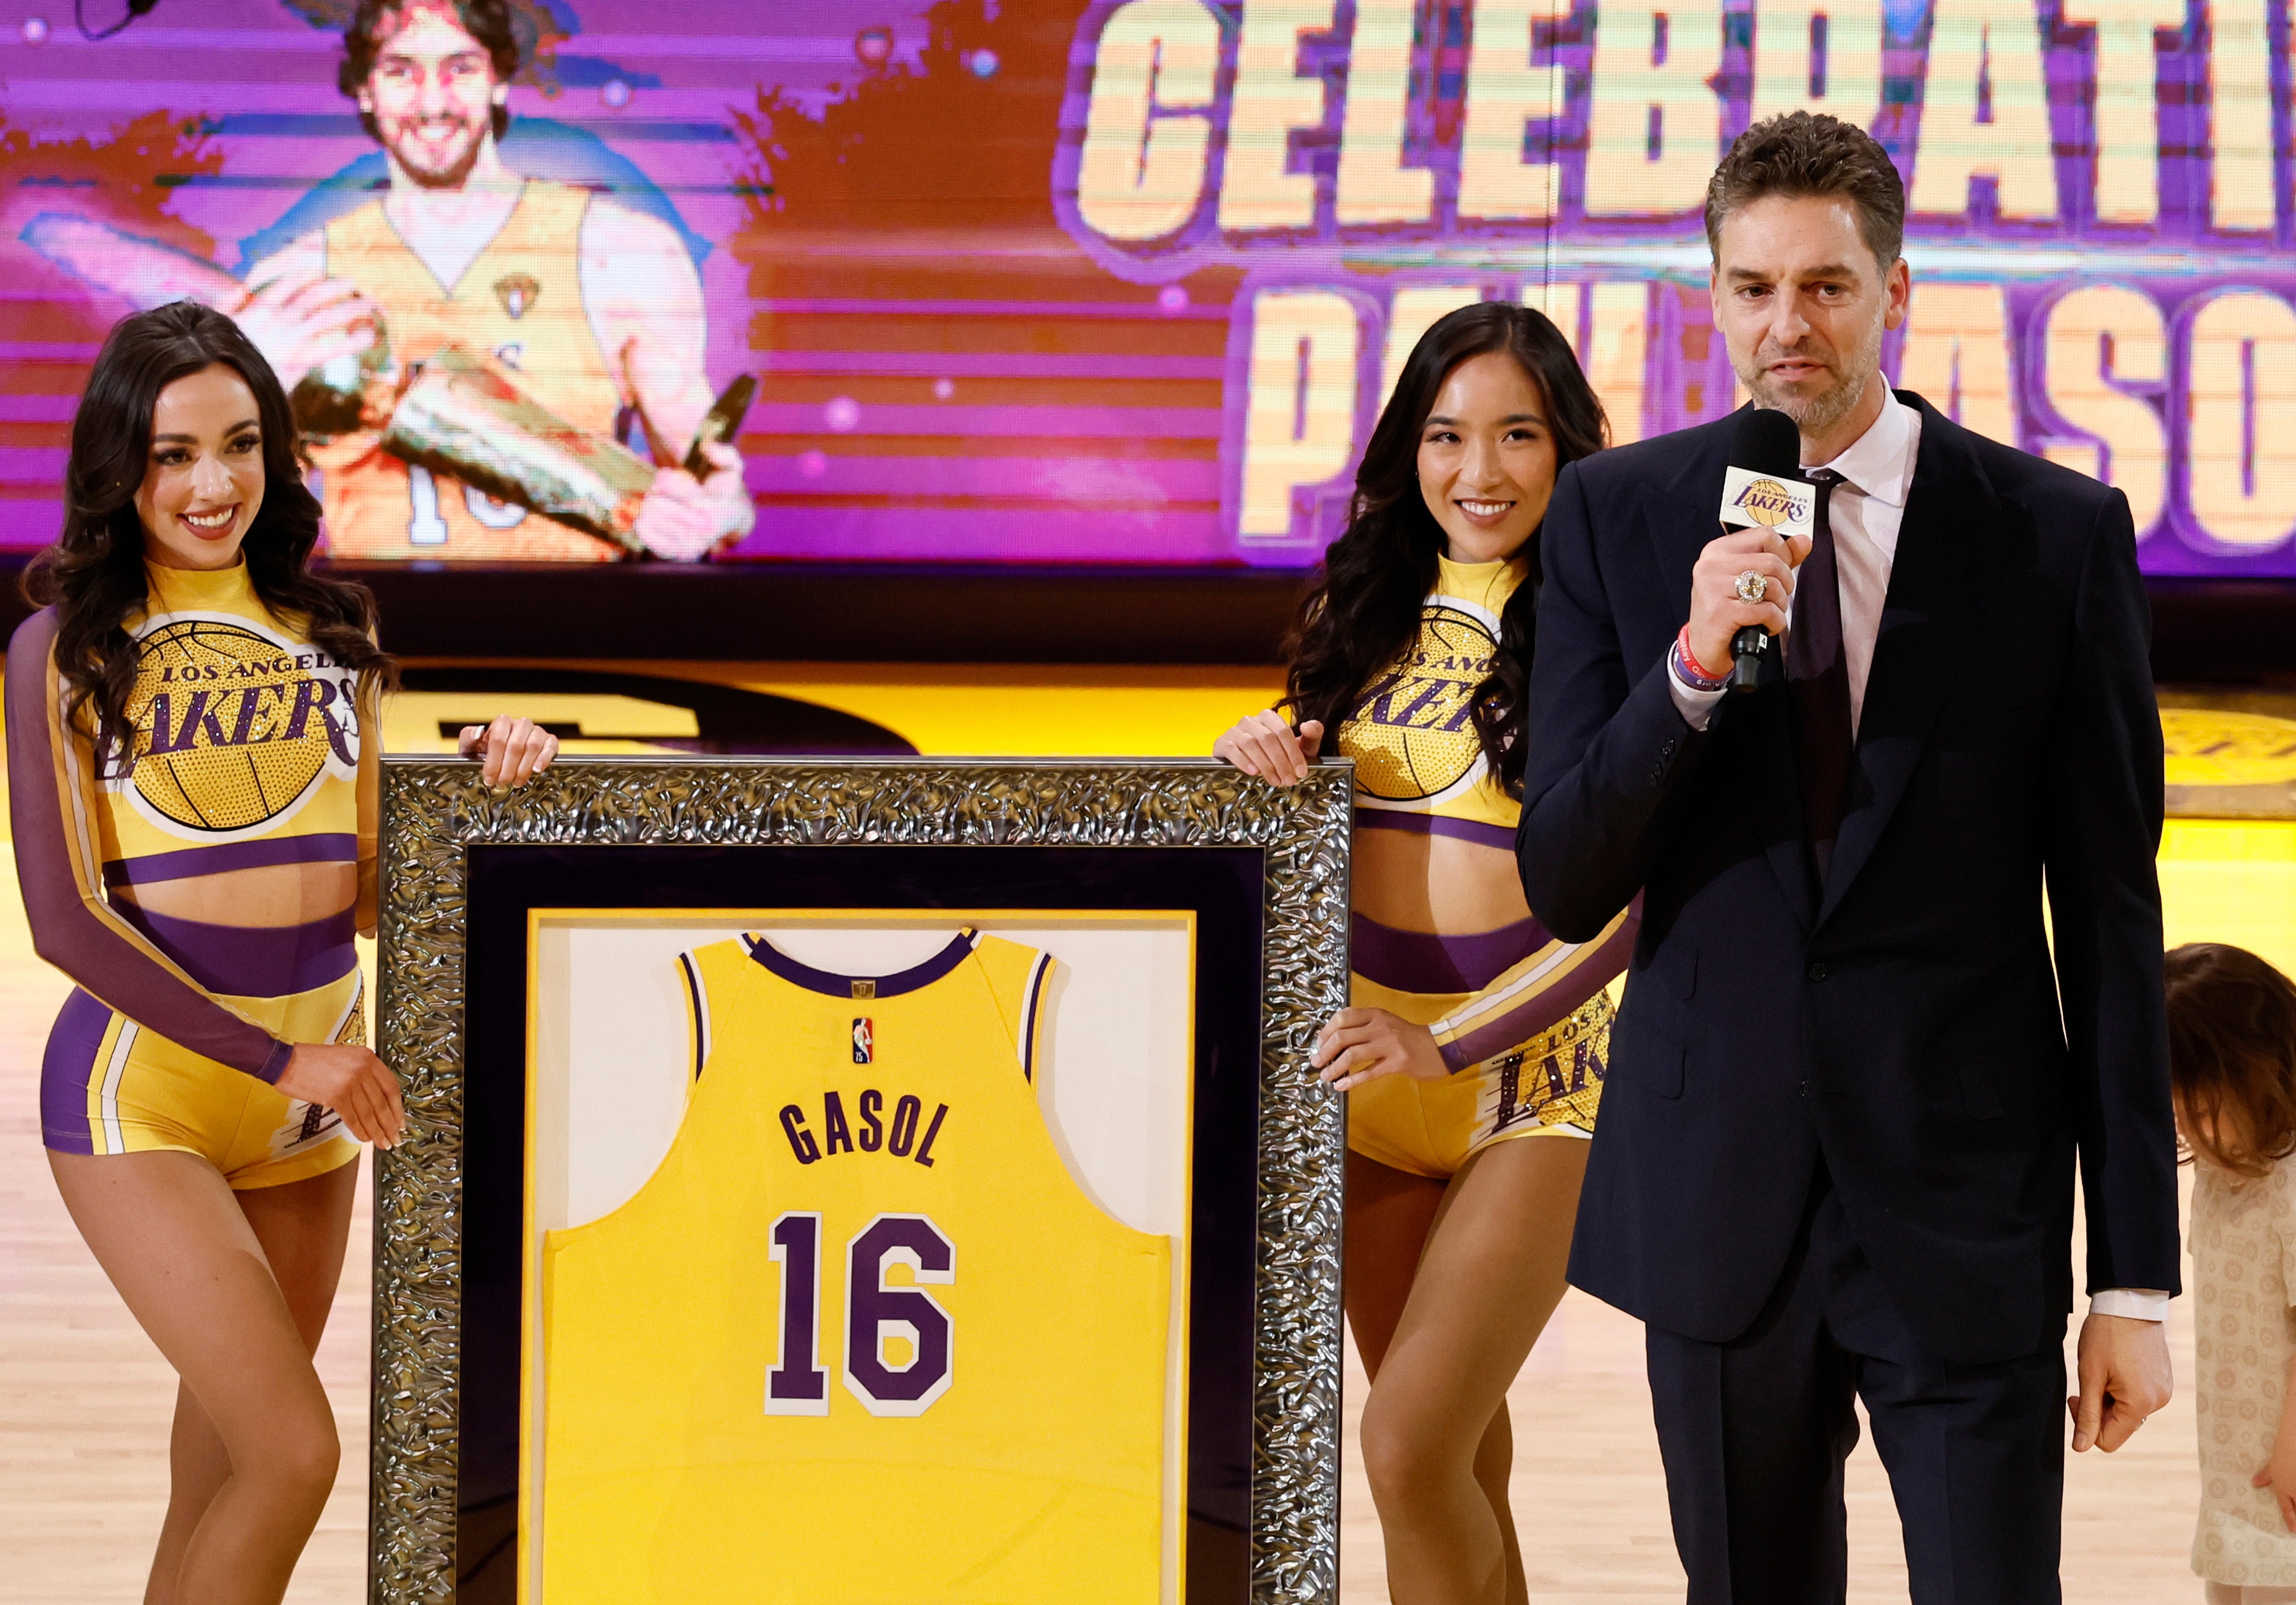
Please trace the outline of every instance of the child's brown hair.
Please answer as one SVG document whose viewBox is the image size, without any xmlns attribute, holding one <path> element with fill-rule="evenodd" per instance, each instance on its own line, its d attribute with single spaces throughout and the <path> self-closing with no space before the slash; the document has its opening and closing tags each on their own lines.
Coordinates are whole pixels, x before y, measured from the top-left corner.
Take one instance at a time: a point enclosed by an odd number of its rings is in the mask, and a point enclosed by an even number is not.
<svg viewBox="0 0 2296 1605">
<path fill-rule="evenodd" d="M 2220 944 L 2196 943 L 2180 946 L 2165 955 L 2171 1082 L 2189 1150 L 2241 1176 L 2259 1177 L 2296 1148 L 2296 985 L 2266 961 L 2243 949 Z"/>
</svg>

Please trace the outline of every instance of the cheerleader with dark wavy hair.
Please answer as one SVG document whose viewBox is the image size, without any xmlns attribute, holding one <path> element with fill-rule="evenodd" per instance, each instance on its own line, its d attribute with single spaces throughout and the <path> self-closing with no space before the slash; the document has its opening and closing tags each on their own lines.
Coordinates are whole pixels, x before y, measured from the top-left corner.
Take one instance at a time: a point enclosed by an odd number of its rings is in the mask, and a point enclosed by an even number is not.
<svg viewBox="0 0 2296 1605">
<path fill-rule="evenodd" d="M 78 983 L 50 1032 L 41 1072 L 42 1134 L 62 1199 L 97 1260 L 181 1379 L 170 1449 L 171 1493 L 144 1598 L 148 1605 L 270 1605 L 280 1599 L 334 1480 L 339 1450 L 332 1413 L 312 1363 L 344 1257 L 360 1141 L 391 1146 L 405 1126 L 397 1077 L 365 1044 L 356 936 L 374 929 L 379 694 L 393 676 L 364 588 L 309 572 L 320 509 L 303 482 L 288 401 L 267 363 L 226 315 L 184 302 L 125 318 L 106 340 L 73 422 L 62 536 L 27 571 L 27 594 L 43 608 L 11 640 L 5 684 L 9 792 L 17 871 L 37 952 Z M 557 743 L 529 721 L 504 719 L 463 733 L 493 782 L 521 784 L 552 760 Z"/>
<path fill-rule="evenodd" d="M 1346 1313 L 1373 1385 L 1362 1419 L 1362 1447 L 1382 1524 L 1390 1592 L 1399 1605 L 1483 1605 L 1527 1598 L 1507 1488 L 1513 1439 L 1504 1396 L 1561 1295 L 1580 1178 L 1599 1101 L 1611 1011 L 1604 988 L 1631 950 L 1632 915 L 1582 946 L 1554 940 L 1529 913 L 1513 855 L 1525 757 L 1523 712 L 1539 577 L 1538 534 L 1560 467 L 1603 446 L 1604 417 L 1566 341 L 1546 316 L 1521 306 L 1483 302 L 1435 323 L 1412 352 L 1365 450 L 1345 532 L 1330 547 L 1289 642 L 1288 695 L 1282 708 L 1249 717 L 1218 740 L 1215 753 L 1275 784 L 1297 783 L 1327 740 L 1355 762 L 1351 1002 L 1320 1033 L 1315 1060 L 1325 1081 L 1349 1093 L 1345 1262 Z"/>
</svg>

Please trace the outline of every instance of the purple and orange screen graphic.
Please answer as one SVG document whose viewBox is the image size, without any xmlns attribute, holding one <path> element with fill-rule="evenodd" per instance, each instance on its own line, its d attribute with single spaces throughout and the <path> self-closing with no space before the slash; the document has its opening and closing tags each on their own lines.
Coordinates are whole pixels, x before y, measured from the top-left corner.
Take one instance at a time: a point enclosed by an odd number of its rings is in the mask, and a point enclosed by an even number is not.
<svg viewBox="0 0 2296 1605">
<path fill-rule="evenodd" d="M 337 86 L 351 0 L 169 0 L 102 44 L 81 38 L 66 0 L 31 0 L 0 50 L 0 546 L 29 550 L 54 534 L 70 412 L 104 328 L 130 307 L 183 293 L 226 304 L 285 263 L 358 283 L 412 361 L 444 337 L 526 373 L 548 414 L 646 463 L 678 455 L 647 395 L 709 396 L 745 371 L 760 385 L 736 442 L 757 520 L 728 555 L 767 559 L 1303 565 L 1338 531 L 1353 464 L 1410 343 L 1451 307 L 1495 297 L 1541 307 L 1573 341 L 1623 442 L 1723 415 L 1739 397 L 1710 311 L 1699 203 L 1718 153 L 1751 119 L 1805 105 L 1870 127 L 1907 179 L 1915 302 L 1884 367 L 1967 425 L 2121 487 L 2152 573 L 2296 576 L 2296 252 L 2291 252 L 2291 0 L 512 0 L 524 60 L 509 88 L 499 161 L 534 181 L 535 205 L 494 233 L 409 252 L 390 230 L 396 156 Z M 332 483 L 330 536 L 394 558 L 611 557 L 613 549 L 387 453 Z M 660 302 L 613 309 L 612 267 L 662 251 Z M 457 270 L 492 290 L 451 316 L 416 307 Z M 651 315 L 668 333 L 642 363 L 619 331 Z M 93 27 L 123 8 L 87 0 Z"/>
</svg>

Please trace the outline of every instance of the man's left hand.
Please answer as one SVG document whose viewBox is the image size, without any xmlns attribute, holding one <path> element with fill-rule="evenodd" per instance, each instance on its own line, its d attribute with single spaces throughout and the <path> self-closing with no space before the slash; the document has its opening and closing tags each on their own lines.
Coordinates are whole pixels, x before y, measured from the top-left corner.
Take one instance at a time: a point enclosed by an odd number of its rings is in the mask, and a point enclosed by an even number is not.
<svg viewBox="0 0 2296 1605">
<path fill-rule="evenodd" d="M 652 555 L 687 562 L 702 559 L 718 547 L 748 533 L 754 525 L 755 509 L 746 486 L 740 456 L 729 446 L 715 443 L 702 447 L 713 468 L 708 478 L 700 481 L 679 467 L 660 468 L 639 510 L 634 531 Z"/>
<path fill-rule="evenodd" d="M 2163 1322 L 2091 1313 L 2084 1319 L 2077 1344 L 2078 1396 L 2067 1401 L 2073 1418 L 2073 1448 L 2078 1454 L 2095 1445 L 2111 1454 L 2127 1442 L 2146 1418 L 2167 1405 L 2173 1391 L 2172 1371 Z"/>
</svg>

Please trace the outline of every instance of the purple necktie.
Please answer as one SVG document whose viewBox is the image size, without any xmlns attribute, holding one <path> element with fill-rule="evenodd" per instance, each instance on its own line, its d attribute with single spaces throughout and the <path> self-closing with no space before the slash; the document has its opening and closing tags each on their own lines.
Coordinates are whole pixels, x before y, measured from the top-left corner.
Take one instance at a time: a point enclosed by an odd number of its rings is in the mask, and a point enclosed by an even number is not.
<svg viewBox="0 0 2296 1605">
<path fill-rule="evenodd" d="M 1806 832 L 1822 883 L 1827 872 L 1841 820 L 1853 752 L 1850 699 L 1844 650 L 1836 558 L 1829 512 L 1830 491 L 1841 477 L 1831 470 L 1816 470 L 1806 476 L 1816 485 L 1812 550 L 1797 574 L 1792 620 L 1785 648 L 1785 672 L 1794 707 L 1799 774 Z"/>
</svg>

